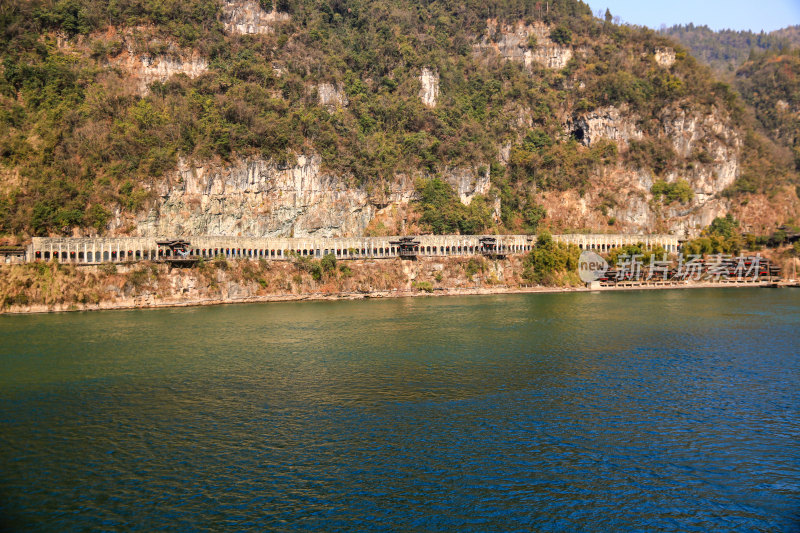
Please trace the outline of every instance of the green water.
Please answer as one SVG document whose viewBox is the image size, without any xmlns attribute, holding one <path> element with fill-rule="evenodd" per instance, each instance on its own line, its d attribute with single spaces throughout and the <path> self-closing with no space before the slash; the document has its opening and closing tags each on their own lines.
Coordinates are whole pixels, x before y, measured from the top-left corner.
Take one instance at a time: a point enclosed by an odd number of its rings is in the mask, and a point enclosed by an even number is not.
<svg viewBox="0 0 800 533">
<path fill-rule="evenodd" d="M 530 295 L 261 304 L 184 309 L 0 317 L 0 526 L 25 531 L 127 530 L 569 530 L 792 531 L 800 527 L 800 292 L 789 290 L 731 289 Z"/>
</svg>

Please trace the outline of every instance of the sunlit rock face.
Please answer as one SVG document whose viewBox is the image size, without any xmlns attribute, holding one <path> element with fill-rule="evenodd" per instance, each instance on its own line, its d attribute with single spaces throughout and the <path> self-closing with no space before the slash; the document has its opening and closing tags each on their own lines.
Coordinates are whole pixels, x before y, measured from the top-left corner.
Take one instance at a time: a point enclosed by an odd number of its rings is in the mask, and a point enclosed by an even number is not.
<svg viewBox="0 0 800 533">
<path fill-rule="evenodd" d="M 318 156 L 299 155 L 294 164 L 284 165 L 258 158 L 243 160 L 224 166 L 180 162 L 178 170 L 151 186 L 155 199 L 150 208 L 131 219 L 119 212 L 115 214 L 110 230 L 114 234 L 130 233 L 142 236 L 180 236 L 203 235 L 267 237 L 277 236 L 294 237 L 312 236 L 331 237 L 364 235 L 371 221 L 377 216 L 384 219 L 400 216 L 406 207 L 417 198 L 415 183 L 422 175 L 398 175 L 396 180 L 379 191 L 375 187 L 357 186 L 346 178 L 323 170 Z M 463 203 L 469 204 L 475 196 L 489 194 L 491 186 L 488 169 L 464 168 L 444 169 L 440 176 L 451 184 Z M 393 219 L 392 223 L 403 223 Z"/>
<path fill-rule="evenodd" d="M 156 186 L 159 199 L 149 212 L 140 216 L 136 223 L 138 234 L 145 235 L 315 236 L 361 235 L 375 212 L 365 191 L 349 184 L 335 175 L 321 171 L 319 158 L 300 155 L 294 165 L 284 166 L 262 159 L 245 160 L 225 167 L 198 166 L 183 163 L 174 175 Z"/>
<path fill-rule="evenodd" d="M 569 46 L 565 46 L 555 43 L 550 37 L 551 27 L 541 22 L 526 24 L 521 21 L 514 24 L 502 24 L 495 20 L 491 19 L 487 23 L 487 35 L 476 47 L 476 51 L 483 52 L 490 50 L 494 50 L 507 60 L 517 61 L 521 62 L 528 68 L 539 66 L 557 70 L 563 69 L 573 56 L 573 49 Z"/>
<path fill-rule="evenodd" d="M 281 13 L 274 10 L 267 12 L 262 9 L 257 1 L 225 0 L 222 5 L 220 19 L 226 32 L 233 34 L 262 34 L 274 32 L 276 24 L 290 20 L 289 14 Z"/>
<path fill-rule="evenodd" d="M 627 108 L 619 108 L 612 106 L 599 108 L 579 116 L 569 122 L 568 126 L 570 134 L 585 145 L 589 146 L 601 139 L 613 140 L 623 147 L 631 139 L 641 139 L 643 134 L 628 114 Z"/>
<path fill-rule="evenodd" d="M 432 108 L 436 106 L 439 93 L 439 74 L 426 67 L 422 69 L 420 77 L 421 88 L 419 93 L 419 97 L 425 105 Z"/>
<path fill-rule="evenodd" d="M 341 84 L 322 83 L 317 87 L 317 91 L 319 104 L 325 107 L 330 111 L 335 109 L 338 107 L 345 107 L 350 103 Z"/>
<path fill-rule="evenodd" d="M 661 66 L 667 68 L 671 67 L 676 61 L 676 53 L 674 49 L 667 47 L 656 47 L 654 52 L 656 63 Z"/>
</svg>

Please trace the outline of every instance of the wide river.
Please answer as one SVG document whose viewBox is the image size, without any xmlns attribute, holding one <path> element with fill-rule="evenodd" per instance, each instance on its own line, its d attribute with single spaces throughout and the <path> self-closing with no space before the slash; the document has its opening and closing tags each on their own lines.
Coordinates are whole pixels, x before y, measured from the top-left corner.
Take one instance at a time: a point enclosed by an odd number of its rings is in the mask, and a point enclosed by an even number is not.
<svg viewBox="0 0 800 533">
<path fill-rule="evenodd" d="M 800 293 L 795 289 L 736 289 L 550 294 L 259 304 L 166 310 L 119 311 L 0 317 L 0 528 L 15 531 L 379 530 L 392 531 L 798 531 L 800 527 Z"/>
</svg>

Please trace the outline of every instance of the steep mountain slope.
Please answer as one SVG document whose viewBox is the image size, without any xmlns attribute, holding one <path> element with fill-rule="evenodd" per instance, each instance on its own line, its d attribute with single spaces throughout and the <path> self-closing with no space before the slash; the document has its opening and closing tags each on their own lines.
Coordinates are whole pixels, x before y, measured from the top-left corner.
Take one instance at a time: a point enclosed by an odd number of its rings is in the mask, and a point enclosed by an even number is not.
<svg viewBox="0 0 800 533">
<path fill-rule="evenodd" d="M 757 121 L 767 134 L 780 145 L 792 149 L 796 167 L 800 168 L 800 82 L 800 26 L 792 26 L 768 33 L 756 34 L 752 32 L 726 30 L 715 32 L 704 26 L 690 26 L 675 26 L 660 32 L 674 38 L 689 48 L 694 55 L 707 64 L 718 74 L 730 80 L 747 105 L 752 107 Z"/>
<path fill-rule="evenodd" d="M 557 229 L 603 229 L 692 233 L 729 210 L 754 228 L 796 217 L 798 206 L 791 161 L 752 128 L 737 96 L 683 50 L 656 33 L 597 21 L 585 4 L 572 0 L 537 2 L 517 0 L 447 4 L 393 0 L 347 1 L 151 0 L 60 0 L 56 2 L 15 0 L 0 7 L 0 48 L 3 58 L 0 80 L 0 232 L 11 234 L 81 233 L 275 235 L 394 233 L 431 229 L 431 211 L 448 218 L 437 226 L 465 231 L 530 231 L 543 222 Z M 430 185 L 440 178 L 443 194 L 419 195 Z"/>
</svg>

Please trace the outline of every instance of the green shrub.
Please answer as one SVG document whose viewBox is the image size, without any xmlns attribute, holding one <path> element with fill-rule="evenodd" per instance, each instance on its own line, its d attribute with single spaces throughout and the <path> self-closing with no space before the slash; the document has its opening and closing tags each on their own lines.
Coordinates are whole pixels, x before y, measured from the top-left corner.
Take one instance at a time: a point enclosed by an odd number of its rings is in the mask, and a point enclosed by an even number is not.
<svg viewBox="0 0 800 533">
<path fill-rule="evenodd" d="M 739 222 L 729 213 L 722 217 L 716 217 L 708 227 L 706 233 L 713 235 L 717 235 L 729 238 L 736 236 L 738 233 Z"/>
<path fill-rule="evenodd" d="M 337 260 L 335 254 L 329 253 L 323 256 L 320 262 L 322 269 L 325 273 L 330 273 L 335 272 L 337 265 Z"/>
<path fill-rule="evenodd" d="M 666 254 L 666 250 L 660 246 L 656 246 L 648 250 L 643 243 L 638 243 L 634 245 L 629 245 L 613 248 L 607 255 L 609 264 L 613 265 L 617 265 L 619 257 L 623 255 L 632 256 L 640 256 L 636 259 L 645 264 L 649 264 L 651 260 L 662 260 Z"/>
<path fill-rule="evenodd" d="M 575 245 L 556 242 L 548 232 L 541 232 L 538 237 L 536 245 L 526 257 L 523 263 L 523 278 L 530 282 L 539 283 L 552 283 L 555 279 L 554 274 L 561 274 L 577 270 L 580 253 L 580 249 Z"/>
<path fill-rule="evenodd" d="M 310 264 L 309 271 L 312 277 L 316 282 L 322 280 L 323 270 L 319 262 L 315 261 Z"/>
<path fill-rule="evenodd" d="M 604 105 L 618 105 L 624 103 L 630 104 L 635 109 L 642 109 L 651 104 L 654 96 L 655 90 L 650 82 L 626 70 L 620 70 L 599 76 L 594 83 L 590 95 L 595 100 Z"/>
<path fill-rule="evenodd" d="M 483 232 L 491 223 L 491 209 L 486 198 L 479 195 L 473 198 L 469 206 L 463 205 L 450 185 L 437 177 L 417 182 L 417 191 L 420 197 L 418 206 L 422 214 L 420 221 L 422 225 L 436 234 L 451 234 L 455 233 L 468 234 L 477 234 Z"/>
<path fill-rule="evenodd" d="M 572 33 L 569 28 L 562 25 L 559 25 L 551 30 L 550 39 L 554 42 L 561 45 L 569 45 L 572 41 Z"/>
<path fill-rule="evenodd" d="M 466 278 L 472 278 L 475 274 L 479 272 L 483 272 L 485 268 L 485 264 L 483 258 L 470 258 L 467 263 L 464 267 L 465 271 Z"/>
<path fill-rule="evenodd" d="M 611 141 L 601 141 L 593 144 L 591 148 L 585 147 L 574 139 L 556 143 L 549 134 L 539 127 L 528 132 L 520 145 L 511 148 L 509 166 L 511 179 L 518 183 L 531 182 L 543 189 L 565 190 L 572 188 L 583 188 L 589 181 L 590 175 L 594 169 L 603 164 L 609 164 L 616 161 L 618 156 L 616 144 Z"/>
<path fill-rule="evenodd" d="M 703 236 L 687 242 L 682 245 L 681 251 L 685 256 L 692 255 L 703 255 L 723 253 L 726 254 L 738 255 L 741 250 L 741 241 L 736 238 L 728 238 L 717 235 L 712 235 L 708 236 Z"/>
<path fill-rule="evenodd" d="M 670 143 L 663 139 L 651 140 L 653 139 L 646 139 L 644 140 L 631 140 L 626 155 L 627 160 L 633 165 L 642 169 L 651 169 L 656 175 L 660 175 L 670 168 L 677 157 Z"/>
<path fill-rule="evenodd" d="M 787 233 L 783 230 L 777 230 L 772 233 L 767 244 L 771 247 L 780 247 L 785 243 L 787 239 Z"/>
<path fill-rule="evenodd" d="M 766 243 L 767 239 L 750 236 L 745 240 L 739 232 L 739 222 L 729 213 L 724 217 L 716 217 L 709 226 L 704 229 L 701 236 L 682 245 L 682 253 L 703 255 L 723 253 L 736 255 L 740 253 L 745 241 L 750 249 L 754 249 Z"/>
<path fill-rule="evenodd" d="M 412 281 L 412 287 L 417 290 L 422 291 L 429 293 L 432 293 L 434 289 L 432 283 L 427 281 Z"/>
<path fill-rule="evenodd" d="M 320 281 L 322 278 L 324 270 L 321 261 L 314 260 L 309 256 L 294 255 L 294 265 L 300 270 L 309 273 L 315 281 Z"/>
<path fill-rule="evenodd" d="M 663 201 L 663 203 L 668 204 L 678 201 L 683 204 L 689 202 L 693 197 L 693 191 L 687 181 L 683 179 L 680 179 L 675 182 L 669 183 L 663 180 L 656 180 L 650 190 L 653 195 L 655 201 Z"/>
<path fill-rule="evenodd" d="M 85 217 L 85 222 L 99 231 L 104 230 L 111 216 L 111 214 L 109 210 L 100 204 L 94 204 L 88 210 Z"/>
<path fill-rule="evenodd" d="M 537 204 L 530 204 L 521 210 L 526 233 L 535 233 L 542 219 L 546 217 L 546 212 L 544 208 Z"/>
</svg>

